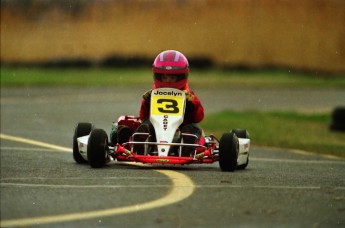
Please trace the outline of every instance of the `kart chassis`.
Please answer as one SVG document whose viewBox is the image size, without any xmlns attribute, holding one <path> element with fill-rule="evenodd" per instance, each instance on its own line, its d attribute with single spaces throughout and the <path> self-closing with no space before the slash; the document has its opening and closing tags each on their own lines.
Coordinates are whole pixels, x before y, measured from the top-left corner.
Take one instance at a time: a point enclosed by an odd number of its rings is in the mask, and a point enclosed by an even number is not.
<svg viewBox="0 0 345 228">
<path fill-rule="evenodd" d="M 150 118 L 155 130 L 155 140 L 150 133 L 136 131 L 141 123 L 140 118 L 126 115 L 121 116 L 115 124 L 116 127 L 122 126 L 128 128 L 132 133 L 128 140 L 122 143 L 113 144 L 108 138 L 107 133 L 101 129 L 96 129 L 89 123 L 79 123 L 76 128 L 73 140 L 73 156 L 77 163 L 89 163 L 92 167 L 97 168 L 103 167 L 107 163 L 113 160 L 131 162 L 136 162 L 156 164 L 171 164 L 175 165 L 213 163 L 218 161 L 222 171 L 233 171 L 237 168 L 243 169 L 248 165 L 250 142 L 249 135 L 246 130 L 233 130 L 223 134 L 219 141 L 214 135 L 205 136 L 204 132 L 197 143 L 185 143 L 183 139 L 190 138 L 199 139 L 195 134 L 186 133 L 182 133 L 178 127 L 182 124 L 186 103 L 185 94 L 179 90 L 168 88 L 153 90 L 151 96 L 151 104 Z M 187 147 L 191 148 L 187 154 L 182 150 Z M 136 149 L 138 146 L 145 149 L 139 151 Z M 134 140 L 140 135 L 141 141 Z"/>
</svg>

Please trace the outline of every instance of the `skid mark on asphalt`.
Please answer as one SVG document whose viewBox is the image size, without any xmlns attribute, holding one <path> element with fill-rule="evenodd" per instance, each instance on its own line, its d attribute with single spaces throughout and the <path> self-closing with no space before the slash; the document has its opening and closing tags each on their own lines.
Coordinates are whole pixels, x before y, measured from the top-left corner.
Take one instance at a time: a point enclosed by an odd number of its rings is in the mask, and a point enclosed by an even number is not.
<svg viewBox="0 0 345 228">
<path fill-rule="evenodd" d="M 172 181 L 172 185 L 168 194 L 161 198 L 148 202 L 136 205 L 122 207 L 120 208 L 112 208 L 108 209 L 77 213 L 56 215 L 50 216 L 35 217 L 20 219 L 2 220 L 0 223 L 0 227 L 17 226 L 27 226 L 41 224 L 46 224 L 63 222 L 79 220 L 96 218 L 116 215 L 142 211 L 170 205 L 181 201 L 192 195 L 195 189 L 195 185 L 191 179 L 185 175 L 172 170 L 154 170 L 169 178 Z M 50 149 L 59 150 L 66 152 L 71 152 L 71 149 L 37 141 L 23 138 L 0 134 L 1 139 L 34 145 Z"/>
</svg>

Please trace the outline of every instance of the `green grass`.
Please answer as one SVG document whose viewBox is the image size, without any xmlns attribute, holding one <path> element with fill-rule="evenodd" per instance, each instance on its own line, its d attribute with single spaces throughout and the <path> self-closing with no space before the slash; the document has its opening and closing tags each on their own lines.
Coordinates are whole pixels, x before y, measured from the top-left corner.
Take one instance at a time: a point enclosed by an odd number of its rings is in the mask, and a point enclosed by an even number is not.
<svg viewBox="0 0 345 228">
<path fill-rule="evenodd" d="M 330 131 L 329 126 L 331 122 L 331 118 L 330 114 L 305 114 L 289 112 L 265 112 L 253 111 L 245 112 L 223 111 L 223 112 L 207 115 L 201 126 L 208 130 L 206 133 L 212 133 L 219 138 L 223 133 L 236 128 L 248 129 L 254 145 L 279 147 L 304 150 L 308 151 L 345 157 L 345 134 L 337 132 Z"/>
<path fill-rule="evenodd" d="M 253 145 L 270 146 L 305 150 L 318 153 L 329 154 L 345 157 L 345 134 L 328 131 L 331 120 L 330 113 L 324 114 L 304 114 L 289 112 L 266 112 L 250 111 L 244 112 L 224 111 L 219 113 L 207 115 L 202 125 L 208 132 L 220 137 L 222 133 L 234 128 L 248 129 L 251 135 Z M 139 69 L 100 69 L 96 68 L 84 69 L 64 69 L 20 68 L 1 67 L 1 87 L 6 86 L 119 86 L 152 85 L 152 76 L 149 68 Z M 334 76 L 293 73 L 281 70 L 269 71 L 232 71 L 210 70 L 201 71 L 193 70 L 190 77 L 190 83 L 195 87 L 204 88 L 213 87 L 262 88 L 317 88 L 321 89 L 338 88 L 345 88 L 345 75 Z"/>
<path fill-rule="evenodd" d="M 1 86 L 90 86 L 133 85 L 152 84 L 151 70 L 149 68 L 127 69 L 112 69 L 96 68 L 80 69 L 76 68 L 72 69 L 32 68 L 19 68 L 1 67 Z M 234 71 L 212 70 L 192 70 L 190 77 L 190 84 L 202 88 L 212 86 L 222 87 L 255 88 L 280 88 L 284 87 L 295 88 L 345 88 L 345 75 L 335 75 L 331 76 L 315 74 L 311 74 L 293 73 L 281 70 L 261 71 Z"/>
<path fill-rule="evenodd" d="M 102 86 L 125 85 L 138 85 L 142 83 L 152 84 L 152 78 L 149 69 L 145 71 L 142 69 L 136 69 L 132 70 L 126 69 L 118 69 L 114 70 L 110 69 L 99 69 L 95 68 L 87 69 L 80 69 L 76 68 L 72 69 L 64 69 L 56 68 L 58 69 L 30 68 L 11 68 L 1 67 L 1 86 Z"/>
</svg>

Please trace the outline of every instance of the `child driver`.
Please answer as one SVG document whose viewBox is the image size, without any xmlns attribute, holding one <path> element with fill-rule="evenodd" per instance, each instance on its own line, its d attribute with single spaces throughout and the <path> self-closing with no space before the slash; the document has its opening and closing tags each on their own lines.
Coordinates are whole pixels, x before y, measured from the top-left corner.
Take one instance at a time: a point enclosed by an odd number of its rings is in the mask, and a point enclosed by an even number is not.
<svg viewBox="0 0 345 228">
<path fill-rule="evenodd" d="M 191 91 L 188 84 L 189 64 L 187 58 L 180 52 L 173 50 L 168 50 L 160 53 L 155 59 L 152 68 L 154 79 L 153 89 L 168 87 L 178 89 L 184 91 L 186 95 L 186 106 L 184 120 L 180 127 L 181 133 L 187 133 L 196 135 L 198 139 L 188 136 L 183 138 L 184 143 L 189 143 L 193 144 L 198 142 L 202 132 L 201 128 L 196 124 L 203 120 L 204 116 L 204 110 L 202 104 L 193 91 Z M 154 132 L 153 127 L 149 120 L 151 94 L 152 90 L 148 90 L 143 96 L 140 111 L 140 118 L 142 123 L 137 130 L 137 132 L 149 132 L 154 137 Z M 193 147 L 184 147 L 182 153 L 184 156 L 188 156 L 193 151 Z"/>
</svg>

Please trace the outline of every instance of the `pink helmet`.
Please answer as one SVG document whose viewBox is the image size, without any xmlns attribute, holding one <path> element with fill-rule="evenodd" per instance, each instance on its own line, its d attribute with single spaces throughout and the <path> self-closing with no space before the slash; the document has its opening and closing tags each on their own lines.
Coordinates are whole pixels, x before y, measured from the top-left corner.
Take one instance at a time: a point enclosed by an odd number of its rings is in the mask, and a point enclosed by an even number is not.
<svg viewBox="0 0 345 228">
<path fill-rule="evenodd" d="M 153 65 L 152 71 L 154 74 L 154 84 L 155 88 L 170 87 L 182 90 L 188 88 L 187 81 L 188 83 L 189 64 L 187 58 L 183 54 L 178 51 L 172 50 L 168 50 L 160 53 L 155 59 Z M 163 81 L 161 79 L 163 74 L 172 75 L 177 75 L 177 81 L 172 83 L 161 82 Z"/>
</svg>

